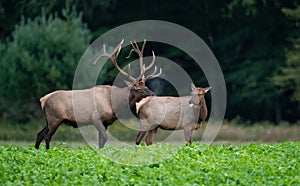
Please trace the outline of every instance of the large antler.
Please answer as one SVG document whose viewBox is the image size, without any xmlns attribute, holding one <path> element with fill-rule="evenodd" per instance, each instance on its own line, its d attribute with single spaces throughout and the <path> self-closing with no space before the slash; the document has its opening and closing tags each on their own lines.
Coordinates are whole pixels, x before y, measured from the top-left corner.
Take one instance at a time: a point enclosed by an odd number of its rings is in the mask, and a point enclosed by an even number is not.
<svg viewBox="0 0 300 186">
<path fill-rule="evenodd" d="M 105 57 L 109 58 L 112 62 L 112 63 L 117 70 L 122 74 L 130 79 L 130 80 L 134 82 L 137 80 L 131 76 L 130 71 L 130 65 L 128 65 L 128 73 L 124 72 L 118 65 L 117 62 L 117 58 L 119 54 L 122 47 L 120 46 L 123 44 L 124 40 L 124 38 L 117 46 L 113 51 L 111 54 L 110 54 L 106 52 L 106 48 L 104 44 L 103 45 L 103 54 L 99 55 L 93 63 L 94 64 L 96 64 L 101 58 Z"/>
<path fill-rule="evenodd" d="M 129 54 L 126 58 L 129 58 L 133 52 L 137 53 L 139 57 L 140 69 L 140 75 L 136 79 L 138 80 L 142 78 L 142 81 L 145 81 L 160 76 L 162 72 L 162 68 L 160 68 L 160 72 L 157 74 L 155 74 L 157 70 L 157 67 L 155 66 L 154 72 L 146 77 L 144 76 L 145 72 L 152 68 L 155 63 L 155 55 L 153 50 L 152 53 L 152 60 L 150 64 L 146 67 L 144 63 L 143 62 L 143 57 L 144 49 L 146 44 L 146 40 L 144 40 L 143 44 L 141 48 L 141 50 L 136 42 L 137 41 L 132 42 L 130 41 L 132 48 Z"/>
</svg>

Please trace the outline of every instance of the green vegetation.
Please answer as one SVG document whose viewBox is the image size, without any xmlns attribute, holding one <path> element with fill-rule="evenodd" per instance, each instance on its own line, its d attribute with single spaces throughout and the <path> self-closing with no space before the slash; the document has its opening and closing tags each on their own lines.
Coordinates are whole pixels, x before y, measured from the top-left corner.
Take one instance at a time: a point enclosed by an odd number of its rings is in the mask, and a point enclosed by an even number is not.
<svg viewBox="0 0 300 186">
<path fill-rule="evenodd" d="M 71 89 L 74 74 L 78 61 L 88 45 L 90 40 L 90 34 L 86 26 L 81 20 L 81 16 L 72 11 L 64 10 L 65 20 L 55 16 L 47 16 L 43 14 L 33 20 L 28 20 L 22 19 L 21 23 L 17 25 L 12 35 L 12 40 L 7 42 L 5 49 L 1 50 L 0 77 L 0 82 L 1 86 L 0 91 L 0 110 L 3 116 L 15 121 L 27 121 L 33 118 L 41 118 L 41 112 L 38 103 L 39 98 L 48 93 L 57 89 Z"/>
<path fill-rule="evenodd" d="M 60 145 L 53 148 L 47 151 L 43 148 L 36 150 L 33 146 L 25 147 L 6 145 L 0 147 L 0 181 L 2 185 L 221 185 L 300 185 L 299 169 L 300 165 L 300 143 L 285 142 L 280 144 L 252 144 L 244 146 L 234 146 L 225 144 L 221 144 L 216 146 L 209 146 L 196 143 L 191 146 L 174 146 L 165 144 L 163 145 L 159 144 L 148 147 L 143 146 L 131 147 L 106 147 L 100 150 L 89 147 L 74 149 Z"/>
<path fill-rule="evenodd" d="M 288 39 L 292 45 L 287 49 L 286 50 L 287 66 L 281 69 L 282 73 L 282 74 L 274 77 L 274 83 L 279 86 L 281 91 L 285 93 L 292 92 L 292 98 L 297 101 L 300 102 L 300 73 L 299 75 L 300 69 L 300 31 L 299 33 L 300 26 L 299 22 L 300 18 L 300 7 L 298 7 L 294 9 L 286 8 L 283 9 L 283 13 L 286 14 L 290 21 L 290 25 L 291 29 L 289 33 L 288 34 Z"/>
<path fill-rule="evenodd" d="M 299 119 L 300 106 L 299 91 L 299 40 L 300 6 L 299 1 L 272 0 L 268 1 L 256 0 L 239 0 L 221 1 L 217 0 L 184 2 L 180 1 L 137 0 L 123 1 L 107 0 L 93 1 L 71 0 L 31 1 L 23 0 L 15 2 L 4 0 L 0 3 L 0 117 L 20 122 L 26 122 L 32 119 L 41 119 L 41 114 L 38 101 L 41 96 L 56 89 L 71 89 L 74 71 L 84 51 L 91 41 L 107 31 L 120 25 L 134 21 L 152 19 L 168 21 L 184 26 L 199 35 L 209 46 L 218 59 L 225 78 L 228 95 L 226 118 L 231 119 L 239 116 L 243 119 L 255 122 L 265 120 L 275 123 L 286 121 L 294 123 Z M 149 56 L 151 49 L 155 50 L 158 56 L 166 57 L 174 61 L 184 68 L 198 86 L 207 86 L 204 74 L 201 74 L 191 58 L 178 49 L 158 42 L 154 43 L 148 42 L 145 53 Z M 163 87 L 151 87 L 151 81 L 148 87 L 163 90 L 158 95 L 177 95 L 169 84 L 159 83 L 152 83 Z M 99 84 L 111 84 L 116 71 L 109 67 L 101 76 L 103 80 Z M 122 66 L 129 61 L 120 61 Z"/>
<path fill-rule="evenodd" d="M 0 185 L 300 185 L 300 142 L 291 142 L 300 140 L 300 31 L 300 3 L 296 0 L 237 0 L 221 1 L 217 0 L 189 1 L 131 0 L 127 1 L 105 0 L 94 1 L 70 0 L 29 1 L 25 0 L 1 0 L 0 5 L 0 155 Z M 218 60 L 225 77 L 228 98 L 227 103 L 226 119 L 214 142 L 219 145 L 210 146 L 196 142 L 191 146 L 156 143 L 169 136 L 169 131 L 160 131 L 155 139 L 155 144 L 149 147 L 142 146 L 133 146 L 137 131 L 129 129 L 118 122 L 108 128 L 109 133 L 121 141 L 128 141 L 129 146 L 123 147 L 111 145 L 109 140 L 104 149 L 98 149 L 87 145 L 79 130 L 68 126 L 61 125 L 53 137 L 51 149 L 46 152 L 44 142 L 38 151 L 33 146 L 36 136 L 45 124 L 38 100 L 45 94 L 58 89 L 71 89 L 74 73 L 78 63 L 85 50 L 92 41 L 111 29 L 126 23 L 149 19 L 169 21 L 183 26 L 194 32 L 207 43 Z M 151 55 L 151 49 L 155 50 L 157 56 L 165 57 L 174 61 L 184 68 L 198 86 L 207 86 L 204 74 L 198 73 L 202 70 L 194 64 L 192 59 L 179 49 L 157 42 L 150 42 L 145 49 L 145 55 Z M 149 89 L 160 89 L 159 95 L 177 95 L 172 86 L 160 79 L 156 79 L 159 83 L 149 83 Z M 109 65 L 100 73 L 101 79 L 98 84 L 112 84 L 116 71 Z M 194 141 L 200 141 L 205 125 L 199 131 L 195 131 L 193 137 Z M 230 143 L 249 144 L 236 146 L 225 144 L 221 141 Z M 121 66 L 130 61 L 120 61 Z M 210 107 L 210 99 L 207 95 L 207 102 Z M 162 87 L 150 87 L 155 84 Z M 259 144 L 281 142 L 276 144 Z M 129 121 L 129 125 L 137 125 Z M 183 134 L 177 137 L 183 138 Z"/>
</svg>

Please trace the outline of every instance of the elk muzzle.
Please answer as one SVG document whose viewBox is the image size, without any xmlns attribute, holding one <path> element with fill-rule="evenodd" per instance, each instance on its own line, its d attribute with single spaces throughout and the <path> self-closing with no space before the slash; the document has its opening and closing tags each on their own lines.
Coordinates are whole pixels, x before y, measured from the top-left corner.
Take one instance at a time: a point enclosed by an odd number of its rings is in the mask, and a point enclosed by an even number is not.
<svg viewBox="0 0 300 186">
<path fill-rule="evenodd" d="M 144 93 L 145 97 L 150 96 L 156 96 L 156 94 L 146 87 L 144 90 Z"/>
</svg>

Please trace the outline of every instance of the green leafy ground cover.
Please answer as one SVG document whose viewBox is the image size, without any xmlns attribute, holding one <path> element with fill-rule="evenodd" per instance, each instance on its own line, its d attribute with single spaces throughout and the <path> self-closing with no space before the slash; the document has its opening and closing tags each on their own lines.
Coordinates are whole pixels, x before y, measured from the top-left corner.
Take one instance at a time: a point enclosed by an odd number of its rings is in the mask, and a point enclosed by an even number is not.
<svg viewBox="0 0 300 186">
<path fill-rule="evenodd" d="M 166 144 L 158 144 L 148 147 L 143 146 L 121 147 L 117 147 L 107 146 L 103 149 L 99 150 L 88 146 L 76 149 L 72 149 L 64 145 L 53 145 L 52 149 L 46 151 L 44 146 L 37 151 L 32 145 L 24 147 L 9 145 L 0 146 L 0 185 L 300 185 L 300 178 L 299 174 L 300 166 L 300 142 L 285 142 L 277 144 L 253 144 L 241 146 L 235 146 L 227 144 L 223 144 L 212 146 L 196 143 L 191 146 L 177 146 Z"/>
</svg>

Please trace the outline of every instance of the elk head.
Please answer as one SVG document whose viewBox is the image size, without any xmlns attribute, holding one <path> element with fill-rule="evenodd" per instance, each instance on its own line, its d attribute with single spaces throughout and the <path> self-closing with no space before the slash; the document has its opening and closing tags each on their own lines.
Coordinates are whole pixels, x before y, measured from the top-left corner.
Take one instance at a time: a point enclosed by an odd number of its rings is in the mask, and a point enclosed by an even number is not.
<svg viewBox="0 0 300 186">
<path fill-rule="evenodd" d="M 155 62 L 155 55 L 153 51 L 152 52 L 152 57 L 153 57 L 151 62 L 147 67 L 143 62 L 143 55 L 146 42 L 146 40 L 144 40 L 144 42 L 141 48 L 141 50 L 136 42 L 137 41 L 131 42 L 130 41 L 132 48 L 129 54 L 126 58 L 129 58 L 134 51 L 139 57 L 140 74 L 138 77 L 134 78 L 131 74 L 130 64 L 127 65 L 128 72 L 123 71 L 118 65 L 117 62 L 117 58 L 119 54 L 122 47 L 120 46 L 124 43 L 124 38 L 117 46 L 110 55 L 108 52 L 107 54 L 106 49 L 104 44 L 103 47 L 104 53 L 99 56 L 98 56 L 94 62 L 95 65 L 101 58 L 105 57 L 109 58 L 116 69 L 123 75 L 128 78 L 129 81 L 125 81 L 126 85 L 130 88 L 130 92 L 129 97 L 130 102 L 137 102 L 144 98 L 148 96 L 153 96 L 155 95 L 145 84 L 146 81 L 153 78 L 160 76 L 162 72 L 162 70 L 160 67 L 160 72 L 156 74 L 157 70 L 157 68 L 155 65 L 153 73 L 145 77 L 145 72 L 146 72 L 152 68 Z"/>
<path fill-rule="evenodd" d="M 190 106 L 192 107 L 192 106 L 196 107 L 200 106 L 204 103 L 205 103 L 204 95 L 212 88 L 210 87 L 203 88 L 199 87 L 195 87 L 195 86 L 192 82 L 191 87 L 192 90 L 191 95 L 191 99 L 189 101 Z"/>
</svg>

